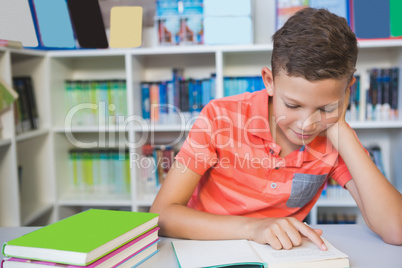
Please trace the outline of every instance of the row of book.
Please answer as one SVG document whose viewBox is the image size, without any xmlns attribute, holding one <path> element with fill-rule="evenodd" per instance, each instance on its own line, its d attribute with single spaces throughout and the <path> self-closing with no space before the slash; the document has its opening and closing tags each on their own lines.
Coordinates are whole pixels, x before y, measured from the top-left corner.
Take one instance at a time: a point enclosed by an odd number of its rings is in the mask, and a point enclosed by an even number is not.
<svg viewBox="0 0 402 268">
<path fill-rule="evenodd" d="M 73 268 L 86 267 L 90 268 L 97 267 L 117 267 L 121 268 L 136 267 L 150 258 L 158 252 L 158 246 L 159 238 L 158 215 L 152 213 L 94 209 L 90 209 L 49 225 L 9 241 L 3 245 L 3 252 L 6 257 L 1 262 L 1 268 L 18 267 L 25 268 L 46 267 Z"/>
<path fill-rule="evenodd" d="M 215 98 L 215 76 L 213 73 L 210 78 L 200 79 L 185 78 L 184 73 L 182 69 L 173 69 L 173 79 L 169 81 L 141 82 L 142 114 L 144 119 L 150 122 L 161 124 L 178 124 L 185 123 L 193 116 L 198 115 L 202 108 L 211 100 Z"/>
<path fill-rule="evenodd" d="M 398 119 L 398 108 L 399 70 L 398 66 L 393 68 L 386 68 L 380 69 L 374 68 L 369 71 L 370 82 L 366 97 L 366 110 L 367 108 L 366 116 L 366 120 L 393 120 Z"/>
<path fill-rule="evenodd" d="M 254 92 L 262 89 L 265 88 L 263 81 L 261 77 L 261 76 L 246 76 L 244 77 L 224 77 L 224 82 L 223 80 L 224 87 L 224 96 L 230 96 L 240 94 L 246 92 Z"/>
<path fill-rule="evenodd" d="M 13 86 L 19 97 L 15 103 L 14 116 L 15 120 L 15 124 L 16 134 L 20 133 L 40 128 L 39 127 L 39 118 L 38 109 L 36 101 L 36 96 L 33 84 L 32 78 L 29 76 L 22 76 L 20 77 L 13 77 Z"/>
<path fill-rule="evenodd" d="M 306 7 L 321 8 L 327 9 L 333 13 L 346 19 L 350 27 L 355 33 L 357 38 L 364 39 L 383 38 L 402 37 L 402 19 L 399 14 L 399 11 L 402 6 L 399 0 L 318 0 L 276 0 L 276 29 L 281 28 L 287 20 L 291 16 L 298 11 Z"/>
<path fill-rule="evenodd" d="M 203 0 L 157 0 L 156 3 L 155 24 L 158 30 L 158 45 L 178 45 L 199 44 L 203 44 L 204 31 L 203 22 Z"/>
<path fill-rule="evenodd" d="M 372 121 L 380 121 L 399 120 L 399 105 L 398 101 L 399 95 L 399 67 L 393 67 L 391 68 L 375 68 L 369 69 L 365 75 L 367 81 L 362 81 L 362 75 L 355 75 L 356 82 L 350 89 L 351 93 L 346 118 L 349 121 L 359 121 L 363 120 Z M 366 98 L 361 98 L 363 93 Z"/>
<path fill-rule="evenodd" d="M 321 194 L 321 197 L 326 199 L 341 200 L 348 200 L 352 198 L 349 192 L 338 184 L 334 179 L 330 178 L 329 178 Z"/>
<path fill-rule="evenodd" d="M 86 125 L 107 124 L 112 125 L 124 122 L 127 113 L 126 80 L 114 79 L 112 80 L 66 80 L 64 84 L 65 95 L 66 115 L 72 120 L 71 125 Z"/>
<path fill-rule="evenodd" d="M 139 162 L 141 171 L 139 183 L 139 187 L 141 190 L 142 199 L 147 200 L 153 200 L 155 196 L 159 190 L 163 182 L 166 177 L 169 170 L 173 163 L 175 155 L 179 152 L 174 148 L 169 147 L 162 145 L 153 145 L 147 144 L 142 147 L 142 154 L 141 158 Z"/>
<path fill-rule="evenodd" d="M 70 172 L 69 177 L 69 191 L 77 193 L 91 193 L 98 194 L 111 193 L 124 194 L 130 192 L 130 159 L 128 150 L 122 149 L 80 149 L 74 148 L 69 151 L 69 167 Z"/>
<path fill-rule="evenodd" d="M 317 224 L 356 224 L 357 220 L 357 216 L 355 214 L 345 213 L 333 213 L 319 212 L 317 216 Z"/>
</svg>

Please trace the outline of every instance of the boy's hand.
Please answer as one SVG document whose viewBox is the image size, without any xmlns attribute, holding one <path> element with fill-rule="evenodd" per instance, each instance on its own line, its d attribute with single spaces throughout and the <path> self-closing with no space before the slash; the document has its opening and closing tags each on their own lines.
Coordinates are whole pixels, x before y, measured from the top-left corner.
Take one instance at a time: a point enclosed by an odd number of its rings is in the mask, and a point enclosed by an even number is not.
<svg viewBox="0 0 402 268">
<path fill-rule="evenodd" d="M 350 88 L 348 87 L 345 92 L 345 95 L 343 105 L 341 111 L 340 109 L 341 115 L 337 122 L 335 123 L 327 129 L 327 133 L 326 134 L 330 140 L 331 141 L 337 141 L 337 136 L 340 129 L 340 127 L 344 127 L 345 126 L 347 127 L 346 119 L 345 118 L 347 110 L 349 104 L 350 94 Z M 333 145 L 336 147 L 337 147 L 335 144 Z"/>
<path fill-rule="evenodd" d="M 307 225 L 292 217 L 288 217 L 286 218 L 272 218 L 256 219 L 251 223 L 250 230 L 250 240 L 252 240 L 262 244 L 270 244 L 272 248 L 277 250 L 284 249 L 290 249 L 295 246 L 299 246 L 302 242 L 302 236 L 309 238 L 313 242 L 322 250 L 328 250 L 320 236 L 322 233 L 322 229 L 313 229 Z"/>
</svg>

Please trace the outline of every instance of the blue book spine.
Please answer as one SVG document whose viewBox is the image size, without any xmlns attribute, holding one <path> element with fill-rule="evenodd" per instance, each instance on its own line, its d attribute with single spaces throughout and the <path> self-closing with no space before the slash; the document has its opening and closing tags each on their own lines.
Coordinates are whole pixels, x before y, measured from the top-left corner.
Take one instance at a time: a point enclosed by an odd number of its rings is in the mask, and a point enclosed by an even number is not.
<svg viewBox="0 0 402 268">
<path fill-rule="evenodd" d="M 142 109 L 142 115 L 144 120 L 150 120 L 150 95 L 149 84 L 147 83 L 141 83 L 141 91 Z"/>
<path fill-rule="evenodd" d="M 162 81 L 159 85 L 159 97 L 160 95 L 159 102 L 160 107 L 159 112 L 160 112 L 159 116 L 159 123 L 162 124 L 167 124 L 168 113 L 167 100 L 167 83 L 166 81 Z"/>
</svg>

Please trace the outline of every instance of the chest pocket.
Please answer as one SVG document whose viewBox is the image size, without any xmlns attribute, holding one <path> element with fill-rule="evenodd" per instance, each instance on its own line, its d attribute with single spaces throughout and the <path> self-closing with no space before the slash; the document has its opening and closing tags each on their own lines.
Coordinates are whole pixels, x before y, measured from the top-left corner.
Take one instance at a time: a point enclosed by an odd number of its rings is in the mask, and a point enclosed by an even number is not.
<svg viewBox="0 0 402 268">
<path fill-rule="evenodd" d="M 293 208 L 298 207 L 302 207 L 308 203 L 315 195 L 317 191 L 324 182 L 328 174 L 321 175 L 307 174 L 299 173 L 295 173 L 293 178 L 291 192 L 290 196 L 286 204 L 288 207 Z"/>
</svg>

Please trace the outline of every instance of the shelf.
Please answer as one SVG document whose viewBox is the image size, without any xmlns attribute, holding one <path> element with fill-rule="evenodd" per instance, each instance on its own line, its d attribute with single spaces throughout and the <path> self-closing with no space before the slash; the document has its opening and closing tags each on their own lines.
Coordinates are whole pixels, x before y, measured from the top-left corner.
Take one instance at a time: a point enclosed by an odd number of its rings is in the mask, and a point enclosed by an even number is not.
<svg viewBox="0 0 402 268">
<path fill-rule="evenodd" d="M 0 139 L 0 147 L 7 146 L 11 144 L 11 139 Z"/>
<path fill-rule="evenodd" d="M 139 126 L 135 126 L 134 129 L 135 131 L 140 132 L 172 132 L 189 131 L 191 128 L 191 126 L 176 124 L 168 124 L 164 125 L 152 124 L 153 125 Z"/>
<path fill-rule="evenodd" d="M 49 133 L 49 130 L 47 129 L 36 129 L 38 130 L 34 130 L 18 134 L 16 137 L 16 141 L 19 142 L 24 141 L 35 138 L 40 136 L 45 135 Z"/>
<path fill-rule="evenodd" d="M 153 200 L 138 200 L 136 204 L 137 206 L 144 207 L 151 207 L 153 203 Z"/>
<path fill-rule="evenodd" d="M 72 126 L 70 130 L 66 130 L 66 128 L 61 126 L 59 127 L 55 127 L 54 126 L 53 131 L 57 133 L 64 133 L 68 132 L 75 133 L 88 133 L 109 132 L 128 132 L 131 128 L 127 126 L 111 125 L 107 125 L 105 126 Z"/>
<path fill-rule="evenodd" d="M 398 38 L 396 39 L 372 39 L 358 40 L 358 44 L 359 48 L 375 48 L 394 47 L 401 47 L 402 45 L 402 39 Z"/>
<path fill-rule="evenodd" d="M 63 206 L 131 206 L 131 196 L 128 194 L 106 194 L 76 193 L 71 193 L 65 195 L 58 201 L 58 205 Z"/>
<path fill-rule="evenodd" d="M 376 129 L 381 128 L 385 129 L 388 128 L 402 128 L 402 121 L 400 120 L 396 120 L 392 121 L 362 121 L 348 122 L 351 127 L 355 129 L 368 129 L 372 128 Z"/>
<path fill-rule="evenodd" d="M 353 198 L 352 197 L 338 198 L 323 198 L 321 197 L 317 202 L 315 205 L 315 206 L 320 207 L 357 207 L 357 205 Z"/>
<path fill-rule="evenodd" d="M 47 204 L 39 203 L 41 204 L 31 202 L 26 205 L 22 205 L 22 225 L 26 226 L 34 222 L 34 221 L 38 219 L 48 212 L 52 210 L 53 206 L 53 204 Z M 23 216 L 26 215 L 28 216 Z"/>
<path fill-rule="evenodd" d="M 139 55 L 155 55 L 170 54 L 174 55 L 183 54 L 197 54 L 223 52 L 221 53 L 230 52 L 253 52 L 264 51 L 269 52 L 273 50 L 273 43 L 268 43 L 266 44 L 233 45 L 210 45 L 176 46 L 161 46 L 151 47 L 129 48 L 117 49 L 113 48 L 103 49 L 84 49 L 68 50 L 50 51 L 46 53 L 51 57 L 59 58 L 66 57 L 94 57 L 121 56 L 130 55 L 134 56 Z M 396 47 L 402 47 L 402 39 L 377 39 L 373 40 L 358 40 L 358 44 L 359 48 L 373 48 Z M 26 50 L 24 54 L 41 55 L 46 52 L 39 52 L 32 50 Z"/>
</svg>

